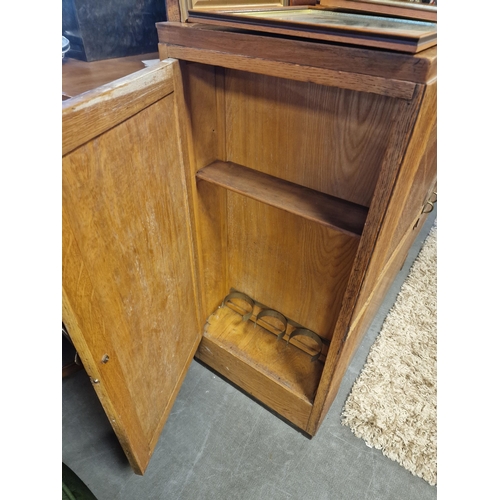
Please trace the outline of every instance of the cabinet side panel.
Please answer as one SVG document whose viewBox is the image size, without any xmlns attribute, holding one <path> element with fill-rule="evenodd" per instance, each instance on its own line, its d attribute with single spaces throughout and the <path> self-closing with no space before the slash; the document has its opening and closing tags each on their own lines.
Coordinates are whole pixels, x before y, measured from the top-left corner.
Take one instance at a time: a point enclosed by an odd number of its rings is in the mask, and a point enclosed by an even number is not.
<svg viewBox="0 0 500 500">
<path fill-rule="evenodd" d="M 236 71 L 226 70 L 226 100 L 227 160 L 301 185 L 366 206 L 370 205 L 383 158 L 390 140 L 391 119 L 396 100 L 388 97 L 307 83 Z"/>
<path fill-rule="evenodd" d="M 89 325 L 80 325 L 89 349 L 97 362 L 109 354 L 110 360 L 101 366 L 101 372 L 106 372 L 113 363 L 119 363 L 123 378 L 111 380 L 110 384 L 126 386 L 131 397 L 125 403 L 137 413 L 142 432 L 152 451 L 202 334 L 197 323 L 197 300 L 194 292 L 191 237 L 186 191 L 175 113 L 175 95 L 171 94 L 67 155 L 63 159 L 63 204 L 85 267 L 88 271 L 93 289 L 92 295 L 102 311 L 106 342 L 116 358 L 106 351 L 106 345 L 94 342 L 96 335 L 101 335 Z"/>
<path fill-rule="evenodd" d="M 376 284 L 373 289 L 369 299 L 360 310 L 350 326 L 347 338 L 342 348 L 342 353 L 338 360 L 331 382 L 331 387 L 333 391 L 331 397 L 332 402 L 351 360 L 371 324 L 396 276 L 404 263 L 408 252 L 414 240 L 414 236 L 411 229 L 403 237 L 399 245 L 383 270 L 380 274 Z"/>
<path fill-rule="evenodd" d="M 226 194 L 224 190 L 211 188 L 204 183 L 197 183 L 195 177 L 198 170 L 225 155 L 224 146 L 225 142 L 224 127 L 224 108 L 223 77 L 219 76 L 223 70 L 201 64 L 181 62 L 183 94 L 187 111 L 187 118 L 193 139 L 193 159 L 188 181 L 191 201 L 194 211 L 197 243 L 200 266 L 200 289 L 203 305 L 202 318 L 206 319 L 218 306 L 227 291 L 226 272 L 226 223 L 221 214 L 225 214 Z"/>
<path fill-rule="evenodd" d="M 314 435 L 327 413 L 336 395 L 348 362 L 358 343 L 358 339 L 349 339 L 349 333 L 354 317 L 354 311 L 362 301 L 361 297 L 362 289 L 373 291 L 384 266 L 378 268 L 376 275 L 370 278 L 368 273 L 374 262 L 373 256 L 380 250 L 384 251 L 390 240 L 385 242 L 381 238 L 382 230 L 388 215 L 388 207 L 397 185 L 403 161 L 407 157 L 407 153 L 410 148 L 410 143 L 419 139 L 414 133 L 416 123 L 425 112 L 424 100 L 425 86 L 417 86 L 415 95 L 411 102 L 398 101 L 391 120 L 391 144 L 385 155 L 375 191 L 348 284 L 322 376 L 308 426 L 308 433 Z M 365 332 L 360 330 L 356 334 L 360 339 Z"/>
<path fill-rule="evenodd" d="M 430 191 L 435 184 L 437 173 L 436 150 L 436 93 L 437 83 L 426 87 L 421 111 L 410 139 L 388 207 L 384 221 L 366 274 L 353 317 L 357 315 L 374 290 L 382 272 L 392 258 L 404 235 L 411 229 L 412 241 L 416 238 L 422 221 L 415 227 L 416 222 L 421 214 Z"/>
<path fill-rule="evenodd" d="M 422 227 L 424 218 L 420 217 L 423 209 L 428 210 L 430 206 L 425 206 L 428 200 L 437 201 L 437 194 L 433 195 L 432 190 L 436 189 L 437 175 L 437 120 L 435 116 L 433 125 L 427 140 L 423 136 L 422 140 L 426 146 L 419 163 L 417 170 L 414 174 L 413 179 L 403 179 L 403 183 L 411 189 L 405 194 L 406 201 L 399 215 L 395 214 L 391 217 L 397 220 L 391 242 L 388 248 L 388 256 L 392 255 L 397 245 L 410 226 L 415 227 L 416 232 Z M 415 226 L 415 218 L 418 218 L 418 224 Z"/>
<path fill-rule="evenodd" d="M 203 65 L 194 63 L 180 62 L 182 76 L 183 90 L 187 111 L 189 117 L 193 139 L 194 157 L 196 171 L 217 159 L 218 151 L 219 132 L 217 126 L 217 119 L 218 115 L 216 95 L 216 72 L 214 66 Z"/>
</svg>

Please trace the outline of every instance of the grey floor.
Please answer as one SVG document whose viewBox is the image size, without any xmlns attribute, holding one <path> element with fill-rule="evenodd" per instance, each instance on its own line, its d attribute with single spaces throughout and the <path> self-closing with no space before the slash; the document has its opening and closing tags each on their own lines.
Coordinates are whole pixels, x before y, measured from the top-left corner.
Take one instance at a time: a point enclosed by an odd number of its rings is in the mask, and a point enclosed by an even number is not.
<svg viewBox="0 0 500 500">
<path fill-rule="evenodd" d="M 405 264 L 351 363 L 345 376 L 337 397 L 317 435 L 312 439 L 307 438 L 197 362 L 192 363 L 145 475 L 141 477 L 133 473 L 126 459 L 88 379 L 83 371 L 63 380 L 62 459 L 90 488 L 99 500 L 196 500 L 201 499 L 226 500 L 391 500 L 425 500 L 437 498 L 437 489 L 384 456 L 381 451 L 367 447 L 363 440 L 355 437 L 347 426 L 340 425 L 343 405 L 388 312 L 436 216 L 434 211 L 421 230 Z"/>
</svg>

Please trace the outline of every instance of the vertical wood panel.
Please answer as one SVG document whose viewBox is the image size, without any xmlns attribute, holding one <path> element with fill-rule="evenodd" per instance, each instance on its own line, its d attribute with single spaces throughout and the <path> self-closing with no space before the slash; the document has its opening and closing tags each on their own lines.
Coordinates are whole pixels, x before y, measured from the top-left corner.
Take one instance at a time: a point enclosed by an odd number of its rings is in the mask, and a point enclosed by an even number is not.
<svg viewBox="0 0 500 500">
<path fill-rule="evenodd" d="M 105 314 L 102 310 L 92 282 L 79 250 L 65 211 L 63 209 L 62 220 L 62 265 L 63 297 L 62 318 L 90 379 L 99 381 L 94 387 L 113 428 L 134 471 L 139 474 L 144 473 L 151 452 L 147 438 L 144 434 L 134 407 L 129 407 L 131 396 L 126 385 L 113 383 L 117 380 L 123 380 L 124 376 L 118 356 L 107 336 Z M 105 370 L 103 370 L 102 358 L 106 354 L 110 357 Z"/>
<path fill-rule="evenodd" d="M 277 310 L 291 319 L 314 331 L 324 338 L 330 338 L 340 309 L 342 299 L 356 251 L 359 239 L 304 219 L 300 217 L 228 191 L 227 223 L 228 227 L 228 281 L 230 286 L 246 293 L 256 300 Z"/>
<path fill-rule="evenodd" d="M 197 183 L 195 179 L 196 171 L 213 162 L 223 151 L 225 142 L 223 94 L 218 85 L 221 81 L 221 70 L 210 66 L 188 63 L 181 63 L 183 91 L 187 112 L 188 126 L 192 132 L 193 144 L 193 159 L 188 181 L 192 206 L 195 214 L 196 228 L 194 232 L 197 242 L 200 270 L 200 290 L 203 297 L 203 307 L 202 316 L 205 320 L 217 307 L 227 292 L 226 269 L 226 223 L 224 218 L 226 199 L 225 190 L 213 188 L 202 182 Z"/>
<path fill-rule="evenodd" d="M 416 123 L 404 158 L 402 162 L 397 182 L 388 205 L 387 214 L 383 223 L 359 297 L 354 313 L 355 316 L 371 294 L 380 274 L 404 235 L 415 222 L 423 207 L 427 193 L 435 181 L 437 172 L 436 155 L 436 98 L 437 84 L 426 86 L 421 112 Z M 419 230 L 415 228 L 414 238 Z"/>
<path fill-rule="evenodd" d="M 387 97 L 306 83 L 291 81 L 259 75 L 227 70 L 226 74 L 227 146 L 228 160 L 368 207 L 374 191 L 382 160 L 390 140 L 390 121 L 396 100 Z"/>
<path fill-rule="evenodd" d="M 108 363 L 99 365 L 100 376 L 104 379 L 98 386 L 124 399 L 117 403 L 125 414 L 116 414 L 113 407 L 104 405 L 112 422 L 124 421 L 120 434 L 125 446 L 137 461 L 136 471 L 143 473 L 150 458 L 141 451 L 145 446 L 151 455 L 202 333 L 198 318 L 198 300 L 195 292 L 191 227 L 184 173 L 181 133 L 174 94 L 170 94 L 63 157 L 63 207 L 84 267 L 91 283 L 91 290 L 85 295 L 101 311 L 103 325 L 100 330 L 80 316 L 73 318 L 74 329 L 69 334 L 77 337 L 77 345 L 85 345 L 94 360 L 100 360 L 105 353 L 111 357 Z M 78 295 L 78 282 L 65 280 L 63 286 L 70 303 L 66 310 L 77 309 L 85 298 Z M 65 266 L 78 265 L 70 256 Z M 126 416 L 127 412 L 137 415 L 136 419 Z"/>
<path fill-rule="evenodd" d="M 360 301 L 360 294 L 366 280 L 367 272 L 371 264 L 372 256 L 376 247 L 383 249 L 385 244 L 380 238 L 380 232 L 385 220 L 387 209 L 397 181 L 402 162 L 408 149 L 410 139 L 420 112 L 425 90 L 425 86 L 418 86 L 416 94 L 411 102 L 398 101 L 393 115 L 390 120 L 391 134 L 391 143 L 387 150 L 383 161 L 374 196 L 368 215 L 364 231 L 362 235 L 350 277 L 326 362 L 325 367 L 308 425 L 308 433 L 314 435 L 325 417 L 337 393 L 340 382 L 347 366 L 347 361 L 352 357 L 357 341 L 353 340 L 346 343 L 355 308 Z M 358 336 L 366 333 L 360 330 Z"/>
</svg>

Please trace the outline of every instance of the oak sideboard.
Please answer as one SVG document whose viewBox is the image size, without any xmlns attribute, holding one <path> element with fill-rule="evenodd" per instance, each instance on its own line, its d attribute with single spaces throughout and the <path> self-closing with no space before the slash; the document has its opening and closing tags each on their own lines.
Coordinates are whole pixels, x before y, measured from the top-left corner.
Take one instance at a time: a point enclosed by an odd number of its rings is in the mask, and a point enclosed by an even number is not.
<svg viewBox="0 0 500 500">
<path fill-rule="evenodd" d="M 331 406 L 348 365 L 436 199 L 436 130 L 437 44 L 411 53 L 390 48 L 368 46 L 185 20 L 173 4 L 168 3 L 169 21 L 158 24 L 160 63 L 63 102 L 62 120 L 63 216 L 63 320 L 101 402 L 136 474 L 144 472 L 191 361 L 194 356 L 307 435 L 314 436 Z"/>
</svg>

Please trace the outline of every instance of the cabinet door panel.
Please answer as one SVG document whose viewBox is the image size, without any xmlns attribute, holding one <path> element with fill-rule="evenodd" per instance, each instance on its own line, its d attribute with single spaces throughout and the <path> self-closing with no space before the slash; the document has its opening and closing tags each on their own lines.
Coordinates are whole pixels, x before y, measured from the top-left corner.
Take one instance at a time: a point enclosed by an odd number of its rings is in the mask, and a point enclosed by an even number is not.
<svg viewBox="0 0 500 500">
<path fill-rule="evenodd" d="M 63 156 L 63 319 L 106 412 L 135 471 L 143 474 L 201 337 L 202 328 L 199 322 L 190 217 L 184 173 L 186 141 L 178 121 L 182 113 L 181 101 L 174 89 L 179 70 L 177 62 L 167 61 L 73 100 L 63 109 L 63 144 L 68 152 Z"/>
</svg>

